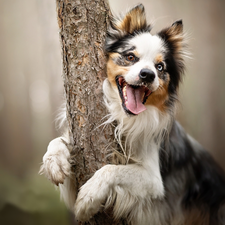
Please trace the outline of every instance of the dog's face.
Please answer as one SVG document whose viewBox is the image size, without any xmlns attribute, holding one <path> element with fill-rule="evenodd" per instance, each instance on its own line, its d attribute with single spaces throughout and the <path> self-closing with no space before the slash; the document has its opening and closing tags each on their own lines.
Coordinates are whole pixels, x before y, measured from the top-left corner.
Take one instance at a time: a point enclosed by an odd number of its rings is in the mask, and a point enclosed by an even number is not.
<svg viewBox="0 0 225 225">
<path fill-rule="evenodd" d="M 108 79 L 115 91 L 119 91 L 120 100 L 125 111 L 130 114 L 136 115 L 146 110 L 146 105 L 153 105 L 162 111 L 165 111 L 174 101 L 176 95 L 181 73 L 184 69 L 182 53 L 183 41 L 182 22 L 180 21 L 175 22 L 172 26 L 163 30 L 155 35 L 150 35 L 151 26 L 147 24 L 145 16 L 144 8 L 142 5 L 138 5 L 127 13 L 122 19 L 114 19 L 106 40 L 106 51 L 108 55 L 107 71 Z"/>
</svg>

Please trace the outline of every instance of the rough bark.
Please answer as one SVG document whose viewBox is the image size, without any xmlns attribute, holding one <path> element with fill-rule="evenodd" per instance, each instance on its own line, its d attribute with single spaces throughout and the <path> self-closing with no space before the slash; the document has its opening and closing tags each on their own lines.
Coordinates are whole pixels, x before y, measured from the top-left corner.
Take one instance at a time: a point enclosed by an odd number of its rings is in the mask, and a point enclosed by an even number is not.
<svg viewBox="0 0 225 225">
<path fill-rule="evenodd" d="M 114 141 L 113 134 L 113 129 L 109 126 L 105 127 L 99 126 L 103 121 L 103 117 L 108 113 L 103 103 L 102 88 L 102 83 L 106 76 L 106 72 L 105 68 L 106 62 L 106 58 L 103 50 L 107 26 L 109 18 L 109 5 L 107 0 L 56 0 L 58 16 L 58 21 L 62 46 L 63 68 L 63 73 L 64 85 L 67 103 L 67 118 L 74 143 L 73 148 L 73 153 L 74 169 L 78 188 L 88 180 L 93 174 L 97 170 L 107 163 L 106 155 L 107 153 L 106 148 Z M 104 225 L 111 224 L 124 224 L 121 222 L 115 222 L 112 218 L 112 211 L 110 210 L 106 213 L 100 213 L 93 218 L 89 223 L 79 223 L 82 224 L 100 224 Z"/>
</svg>

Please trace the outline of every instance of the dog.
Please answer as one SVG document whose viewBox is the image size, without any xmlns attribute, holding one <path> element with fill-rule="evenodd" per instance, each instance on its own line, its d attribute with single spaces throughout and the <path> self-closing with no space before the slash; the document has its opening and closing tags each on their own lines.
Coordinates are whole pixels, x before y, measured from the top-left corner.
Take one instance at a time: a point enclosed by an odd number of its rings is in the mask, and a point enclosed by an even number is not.
<svg viewBox="0 0 225 225">
<path fill-rule="evenodd" d="M 105 49 L 107 56 L 107 78 L 103 84 L 103 88 L 105 103 L 109 113 L 109 117 L 105 124 L 116 121 L 115 136 L 120 148 L 120 152 L 115 151 L 115 155 L 122 156 L 121 164 L 117 165 L 113 164 L 105 165 L 94 174 L 80 189 L 77 198 L 74 191 L 69 160 L 70 152 L 68 148 L 70 140 L 69 135 L 57 138 L 50 142 L 46 153 L 43 158 L 43 163 L 41 170 L 52 182 L 60 186 L 61 193 L 68 207 L 74 210 L 76 218 L 81 221 L 87 221 L 100 210 L 113 206 L 114 219 L 126 218 L 128 224 L 135 225 L 220 225 L 225 224 L 225 175 L 223 171 L 199 143 L 189 136 L 175 119 L 178 97 L 178 91 L 185 69 L 186 43 L 182 20 L 176 21 L 170 26 L 153 35 L 151 33 L 152 26 L 147 23 L 144 6 L 140 4 L 130 10 L 123 16 L 112 18 L 110 27 L 107 34 Z"/>
</svg>

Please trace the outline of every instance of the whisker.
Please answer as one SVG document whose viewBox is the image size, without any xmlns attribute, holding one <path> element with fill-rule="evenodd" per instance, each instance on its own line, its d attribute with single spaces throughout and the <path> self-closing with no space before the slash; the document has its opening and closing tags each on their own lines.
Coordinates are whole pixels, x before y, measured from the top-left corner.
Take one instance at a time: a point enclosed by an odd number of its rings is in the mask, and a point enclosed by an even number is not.
<svg viewBox="0 0 225 225">
<path fill-rule="evenodd" d="M 162 91 L 166 89 L 160 84 L 158 88 L 158 90 Z"/>
</svg>

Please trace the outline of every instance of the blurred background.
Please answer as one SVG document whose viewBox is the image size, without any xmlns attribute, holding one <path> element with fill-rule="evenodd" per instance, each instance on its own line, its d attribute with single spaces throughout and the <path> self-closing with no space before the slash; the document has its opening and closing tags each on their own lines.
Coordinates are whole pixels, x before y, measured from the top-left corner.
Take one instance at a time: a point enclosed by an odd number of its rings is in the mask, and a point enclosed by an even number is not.
<svg viewBox="0 0 225 225">
<path fill-rule="evenodd" d="M 32 224 L 65 225 L 74 224 L 73 218 L 60 200 L 59 193 L 47 179 L 37 174 L 49 141 L 61 134 L 54 129 L 54 119 L 63 100 L 63 85 L 61 75 L 61 56 L 55 7 L 55 0 L 0 0 L 0 132 L 0 224 L 12 224 L 23 225 Z M 158 31 L 165 26 L 171 25 L 175 20 L 183 19 L 184 29 L 189 35 L 189 49 L 192 54 L 192 60 L 187 60 L 187 68 L 185 78 L 180 90 L 180 109 L 177 117 L 186 130 L 204 146 L 225 169 L 225 98 L 225 62 L 224 58 L 225 46 L 225 1 L 219 0 L 156 0 L 142 0 L 141 2 L 145 5 L 148 19 L 155 24 L 153 33 Z M 123 11 L 140 2 L 135 0 L 110 0 L 111 7 L 114 12 Z"/>
</svg>

